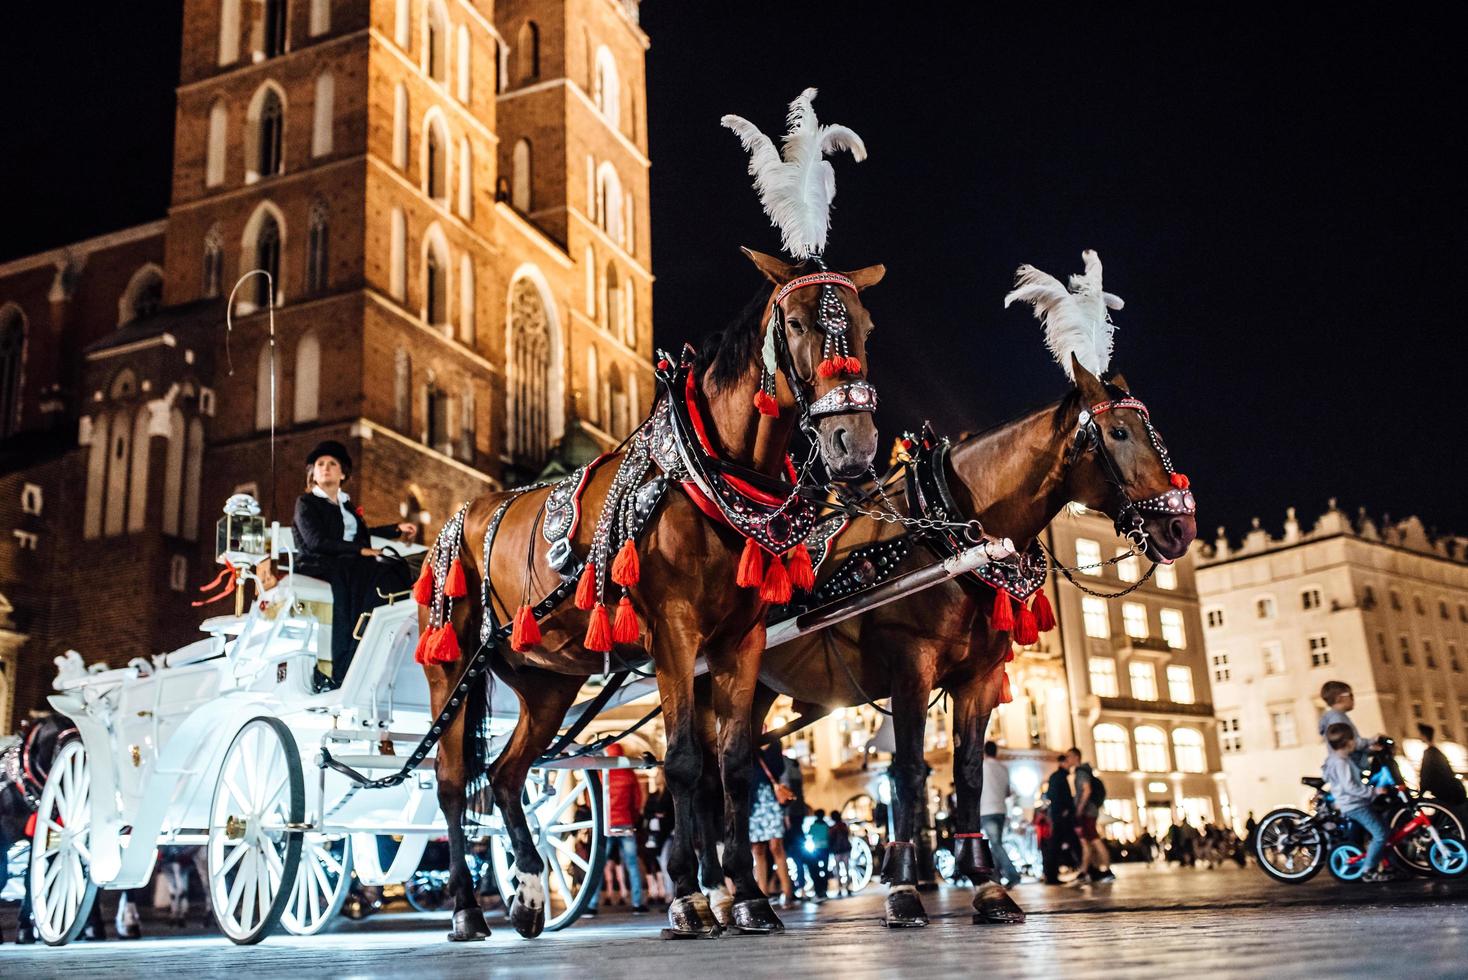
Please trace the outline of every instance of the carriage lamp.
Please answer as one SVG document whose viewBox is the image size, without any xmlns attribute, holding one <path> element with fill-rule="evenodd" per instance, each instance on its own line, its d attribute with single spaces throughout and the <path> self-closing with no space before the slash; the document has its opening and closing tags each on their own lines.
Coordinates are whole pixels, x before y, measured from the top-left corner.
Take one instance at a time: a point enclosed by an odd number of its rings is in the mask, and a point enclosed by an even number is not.
<svg viewBox="0 0 1468 980">
<path fill-rule="evenodd" d="M 218 563 L 235 567 L 252 567 L 269 555 L 265 523 L 258 503 L 250 494 L 239 493 L 230 497 L 223 508 L 223 514 L 216 526 L 216 555 Z"/>
</svg>

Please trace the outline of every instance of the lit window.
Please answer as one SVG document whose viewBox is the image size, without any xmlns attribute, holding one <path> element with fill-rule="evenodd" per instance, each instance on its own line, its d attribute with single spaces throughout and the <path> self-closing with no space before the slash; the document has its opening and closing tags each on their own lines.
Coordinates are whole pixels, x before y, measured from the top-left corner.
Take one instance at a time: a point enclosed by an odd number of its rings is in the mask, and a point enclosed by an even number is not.
<svg viewBox="0 0 1468 980">
<path fill-rule="evenodd" d="M 1116 662 L 1114 658 L 1100 657 L 1091 657 L 1089 661 L 1089 670 L 1092 693 L 1101 697 L 1116 697 L 1119 693 L 1117 678 Z"/>
<path fill-rule="evenodd" d="M 1292 747 L 1298 744 L 1295 719 L 1292 709 L 1288 708 L 1270 710 L 1270 715 L 1275 747 L 1280 748 Z"/>
<path fill-rule="evenodd" d="M 1197 729 L 1183 727 L 1175 729 L 1172 733 L 1172 740 L 1176 765 L 1179 770 L 1186 773 L 1201 773 L 1206 771 L 1203 735 Z"/>
<path fill-rule="evenodd" d="M 1149 772 L 1168 772 L 1168 755 L 1166 734 L 1162 729 L 1152 726 L 1140 726 L 1135 729 L 1134 736 L 1136 744 L 1138 769 Z"/>
<path fill-rule="evenodd" d="M 1099 576 L 1102 571 L 1101 564 L 1102 560 L 1099 542 L 1089 539 L 1080 538 L 1076 539 L 1076 555 L 1078 570 L 1093 576 Z"/>
<path fill-rule="evenodd" d="M 1209 629 L 1213 629 L 1222 628 L 1224 624 L 1224 611 L 1218 607 L 1211 607 L 1206 612 L 1206 623 Z"/>
<path fill-rule="evenodd" d="M 1110 637 L 1109 614 L 1105 601 L 1099 598 L 1087 596 L 1082 599 L 1083 614 L 1086 636 L 1104 639 Z"/>
<path fill-rule="evenodd" d="M 1132 698 L 1141 700 L 1156 701 L 1158 697 L 1156 674 L 1154 665 L 1149 662 L 1134 662 L 1129 665 L 1129 678 Z"/>
<path fill-rule="evenodd" d="M 1121 582 L 1134 583 L 1140 579 L 1139 558 L 1128 548 L 1116 550 L 1116 556 L 1118 560 L 1115 565 Z"/>
<path fill-rule="evenodd" d="M 1255 605 L 1257 618 L 1264 619 L 1272 619 L 1275 615 L 1275 601 L 1273 596 L 1264 596 L 1256 599 Z"/>
<path fill-rule="evenodd" d="M 1195 696 L 1192 672 L 1191 668 L 1183 665 L 1168 665 L 1167 670 L 1167 676 L 1170 700 L 1180 704 L 1190 704 L 1195 702 Z"/>
<path fill-rule="evenodd" d="M 1147 622 L 1146 607 L 1139 603 L 1125 602 L 1122 607 L 1124 624 L 1126 635 L 1134 638 L 1143 639 L 1149 635 Z"/>
<path fill-rule="evenodd" d="M 1282 643 L 1278 641 L 1265 641 L 1261 646 L 1264 671 L 1266 675 L 1278 675 L 1285 673 L 1285 663 Z"/>
<path fill-rule="evenodd" d="M 1215 651 L 1210 657 L 1214 682 L 1228 682 L 1231 678 L 1231 670 L 1228 653 L 1224 651 Z"/>
<path fill-rule="evenodd" d="M 1302 609 L 1306 610 L 1319 609 L 1322 603 L 1322 596 L 1319 588 L 1309 588 L 1301 592 L 1301 601 Z"/>
<path fill-rule="evenodd" d="M 1219 718 L 1218 726 L 1221 750 L 1225 753 L 1234 753 L 1242 751 L 1242 739 L 1240 718 L 1236 715 Z"/>
<path fill-rule="evenodd" d="M 1182 611 L 1175 609 L 1162 609 L 1159 614 L 1162 628 L 1162 634 L 1168 645 L 1174 649 L 1184 649 L 1186 645 L 1186 637 Z"/>
<path fill-rule="evenodd" d="M 1117 724 L 1097 724 L 1093 729 L 1093 736 L 1095 747 L 1096 768 L 1104 771 L 1125 772 L 1131 769 L 1129 746 L 1125 729 Z"/>
<path fill-rule="evenodd" d="M 1328 634 L 1316 634 L 1309 637 L 1309 646 L 1312 667 L 1328 666 L 1331 662 Z"/>
<path fill-rule="evenodd" d="M 1177 586 L 1177 580 L 1176 565 L 1161 563 L 1157 565 L 1154 577 L 1154 581 L 1159 588 L 1167 590 L 1175 590 Z"/>
</svg>

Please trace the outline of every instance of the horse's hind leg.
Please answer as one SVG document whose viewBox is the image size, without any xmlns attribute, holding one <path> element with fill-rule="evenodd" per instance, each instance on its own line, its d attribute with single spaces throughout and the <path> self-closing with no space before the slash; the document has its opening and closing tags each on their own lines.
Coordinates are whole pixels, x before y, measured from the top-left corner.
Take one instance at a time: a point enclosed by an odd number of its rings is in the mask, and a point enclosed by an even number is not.
<svg viewBox="0 0 1468 980">
<path fill-rule="evenodd" d="M 454 899 L 452 926 L 447 939 L 458 942 L 483 940 L 491 933 L 479 906 L 472 875 L 466 862 L 467 841 L 464 829 L 464 819 L 468 804 L 466 790 L 471 780 L 479 774 L 468 772 L 467 751 L 465 736 L 465 707 L 456 714 L 438 745 L 436 763 L 437 791 L 439 803 L 447 824 L 450 874 L 448 888 Z M 454 679 L 448 678 L 445 685 L 452 685 Z M 435 711 L 439 706 L 439 699 L 435 697 Z"/>
<path fill-rule="evenodd" d="M 718 761 L 714 749 L 717 744 L 717 725 L 712 704 L 712 692 L 707 676 L 695 680 L 697 707 L 696 723 L 702 745 L 701 771 L 695 798 L 698 820 L 696 845 L 702 889 L 709 901 L 712 914 L 719 927 L 728 928 L 734 899 L 727 887 L 719 854 L 719 845 L 723 839 L 722 815 L 723 793 L 719 778 Z"/>
<path fill-rule="evenodd" d="M 895 798 L 894 837 L 886 849 L 881 876 L 888 888 L 884 924 L 890 927 L 924 927 L 930 922 L 918 895 L 917 837 L 926 818 L 925 798 L 926 766 L 923 752 L 927 709 L 932 683 L 929 672 L 922 667 L 935 659 L 919 649 L 908 649 L 902 653 L 909 665 L 894 672 L 891 708 L 895 739 L 895 751 L 890 772 Z"/>
<path fill-rule="evenodd" d="M 984 737 L 992 709 L 996 706 L 1003 679 L 1002 665 L 986 676 L 981 676 L 953 693 L 953 765 L 956 801 L 953 816 L 957 870 L 974 884 L 974 923 L 1016 924 L 1025 922 L 1025 913 L 998 880 L 990 850 L 991 842 L 982 834 L 979 810 L 983 779 Z"/>
<path fill-rule="evenodd" d="M 520 719 L 508 745 L 494 765 L 491 776 L 491 787 L 508 835 L 514 856 L 515 893 L 508 911 L 511 924 L 522 937 L 535 938 L 543 932 L 546 918 L 547 892 L 542 878 L 545 864 L 530 830 L 523 806 L 522 795 L 529 770 L 554 739 L 583 682 L 583 678 L 536 670 L 516 672 L 510 682 L 522 701 Z"/>
</svg>

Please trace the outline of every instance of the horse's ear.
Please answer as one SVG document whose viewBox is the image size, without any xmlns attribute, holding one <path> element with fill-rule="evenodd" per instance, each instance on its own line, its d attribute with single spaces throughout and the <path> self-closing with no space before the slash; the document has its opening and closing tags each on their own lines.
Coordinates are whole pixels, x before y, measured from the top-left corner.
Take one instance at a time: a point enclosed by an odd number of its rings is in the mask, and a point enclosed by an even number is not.
<svg viewBox="0 0 1468 980">
<path fill-rule="evenodd" d="M 1110 384 L 1120 389 L 1130 396 L 1130 388 L 1123 375 L 1119 372 L 1115 372 L 1110 376 L 1108 380 Z"/>
<path fill-rule="evenodd" d="M 1077 388 L 1088 403 L 1095 404 L 1108 400 L 1108 396 L 1103 385 L 1098 378 L 1083 366 L 1076 355 L 1072 352 L 1071 356 L 1072 376 Z"/>
<path fill-rule="evenodd" d="M 751 260 L 764 276 L 777 286 L 782 286 L 799 274 L 799 269 L 795 266 L 790 265 L 775 257 L 741 246 L 741 251 Z"/>
<path fill-rule="evenodd" d="M 877 264 L 848 273 L 849 277 L 853 282 L 859 292 L 878 283 L 885 277 L 885 265 Z"/>
</svg>

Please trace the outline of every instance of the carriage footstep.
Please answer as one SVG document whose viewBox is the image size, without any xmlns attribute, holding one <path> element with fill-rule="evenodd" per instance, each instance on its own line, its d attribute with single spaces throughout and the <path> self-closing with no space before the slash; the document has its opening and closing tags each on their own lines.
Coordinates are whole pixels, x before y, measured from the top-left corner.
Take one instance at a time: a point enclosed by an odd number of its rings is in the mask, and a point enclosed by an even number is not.
<svg viewBox="0 0 1468 980">
<path fill-rule="evenodd" d="M 452 919 L 453 927 L 452 931 L 447 934 L 447 940 L 454 942 L 469 942 L 482 941 L 488 938 L 490 934 L 490 930 L 480 910 L 471 908 L 455 912 Z"/>
<path fill-rule="evenodd" d="M 888 928 L 921 928 L 929 925 L 929 919 L 914 887 L 910 885 L 892 887 L 885 899 L 886 916 L 879 921 Z"/>
<path fill-rule="evenodd" d="M 736 902 L 733 906 L 732 913 L 734 930 L 743 933 L 770 934 L 785 932 L 785 926 L 775 913 L 767 898 L 759 898 Z"/>
<path fill-rule="evenodd" d="M 1026 920 L 1026 914 L 1002 886 L 996 882 L 988 881 L 975 888 L 975 896 L 972 904 L 975 912 L 972 918 L 972 924 L 1023 924 Z"/>
</svg>

